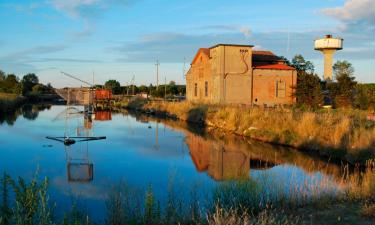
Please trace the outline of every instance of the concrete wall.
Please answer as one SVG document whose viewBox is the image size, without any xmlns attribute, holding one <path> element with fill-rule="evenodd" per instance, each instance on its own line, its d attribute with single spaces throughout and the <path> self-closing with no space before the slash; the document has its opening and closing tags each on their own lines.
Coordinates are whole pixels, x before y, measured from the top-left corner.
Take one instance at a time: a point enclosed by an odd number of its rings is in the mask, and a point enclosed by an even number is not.
<svg viewBox="0 0 375 225">
<path fill-rule="evenodd" d="M 230 103 L 251 104 L 251 71 L 252 64 L 251 60 L 252 56 L 252 51 L 251 47 L 241 46 L 228 46 L 220 45 L 210 50 L 211 60 L 211 70 L 213 75 L 214 85 L 214 103 Z"/>
<path fill-rule="evenodd" d="M 293 91 L 292 87 L 296 85 L 297 79 L 296 71 L 292 70 L 283 70 L 261 69 L 254 69 L 253 72 L 254 77 L 253 80 L 253 90 L 254 88 L 253 97 L 253 104 L 261 106 L 266 105 L 270 106 L 277 105 L 291 104 L 295 103 L 295 99 L 292 95 Z M 277 93 L 276 84 L 277 81 L 281 81 L 285 82 L 285 96 L 283 97 L 277 96 L 276 91 Z"/>
<path fill-rule="evenodd" d="M 190 69 L 186 76 L 187 82 L 187 99 L 193 101 L 211 102 L 212 96 L 213 96 L 212 91 L 213 86 L 212 84 L 211 65 L 210 67 L 209 57 L 203 53 L 199 53 L 196 61 L 192 64 Z M 205 91 L 205 85 L 206 81 L 208 86 L 207 97 Z M 197 86 L 197 95 L 195 95 L 195 83 Z"/>
<path fill-rule="evenodd" d="M 199 51 L 186 77 L 187 85 L 187 99 L 190 101 L 195 101 L 225 104 L 245 104 L 250 105 L 252 102 L 257 105 L 275 105 L 292 104 L 296 101 L 292 96 L 292 86 L 296 84 L 296 72 L 292 70 L 260 69 L 252 69 L 252 47 L 247 46 L 219 45 L 210 49 L 210 58 L 203 51 Z M 285 82 L 285 96 L 280 97 L 276 95 L 276 81 L 281 81 Z M 208 96 L 205 95 L 205 82 L 208 82 Z M 197 95 L 195 95 L 195 84 L 197 84 Z"/>
</svg>

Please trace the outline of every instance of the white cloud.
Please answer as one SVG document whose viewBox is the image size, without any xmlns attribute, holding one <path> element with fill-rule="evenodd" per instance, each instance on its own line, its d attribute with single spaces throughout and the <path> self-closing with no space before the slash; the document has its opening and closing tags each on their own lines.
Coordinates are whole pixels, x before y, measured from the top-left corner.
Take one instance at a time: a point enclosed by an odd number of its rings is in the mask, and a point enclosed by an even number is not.
<svg viewBox="0 0 375 225">
<path fill-rule="evenodd" d="M 375 4 L 374 0 L 347 0 L 343 6 L 332 8 L 327 8 L 322 10 L 323 13 L 329 16 L 333 17 L 342 21 L 356 21 L 365 20 L 372 23 L 375 23 Z"/>
<path fill-rule="evenodd" d="M 74 17 L 78 17 L 80 14 L 80 8 L 83 7 L 87 7 L 92 6 L 99 3 L 99 0 L 52 0 L 51 2 L 54 7 L 59 10 L 68 13 L 70 16 Z"/>
<path fill-rule="evenodd" d="M 251 29 L 247 27 L 242 27 L 241 26 L 240 31 L 246 38 L 250 38 L 251 36 Z"/>
</svg>

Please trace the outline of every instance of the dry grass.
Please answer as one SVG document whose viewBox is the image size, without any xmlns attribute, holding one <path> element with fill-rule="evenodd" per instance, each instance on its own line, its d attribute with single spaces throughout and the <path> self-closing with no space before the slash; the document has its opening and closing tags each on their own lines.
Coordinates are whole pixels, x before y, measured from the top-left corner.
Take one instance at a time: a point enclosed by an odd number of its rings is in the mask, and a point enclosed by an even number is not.
<svg viewBox="0 0 375 225">
<path fill-rule="evenodd" d="M 364 164 L 367 159 L 375 156 L 375 125 L 365 119 L 368 112 L 356 110 L 324 110 L 317 112 L 308 112 L 297 110 L 281 108 L 275 109 L 265 109 L 230 106 L 209 105 L 187 102 L 176 103 L 164 102 L 151 102 L 138 105 L 138 109 L 146 111 L 152 111 L 156 113 L 162 113 L 186 121 L 198 123 L 203 123 L 208 126 L 219 128 L 239 135 L 248 136 L 262 141 L 287 145 L 306 150 L 313 150 L 321 154 L 334 159 L 343 159 L 351 163 L 359 163 Z"/>
<path fill-rule="evenodd" d="M 0 101 L 3 100 L 11 101 L 16 100 L 19 96 L 17 94 L 3 93 L 0 92 Z"/>
</svg>

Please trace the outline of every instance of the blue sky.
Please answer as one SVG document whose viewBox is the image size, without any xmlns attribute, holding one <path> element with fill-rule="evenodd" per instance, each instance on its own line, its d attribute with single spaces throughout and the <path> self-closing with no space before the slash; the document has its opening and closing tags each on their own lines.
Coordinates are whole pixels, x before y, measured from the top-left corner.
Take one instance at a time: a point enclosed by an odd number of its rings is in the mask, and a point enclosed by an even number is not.
<svg viewBox="0 0 375 225">
<path fill-rule="evenodd" d="M 357 80 L 361 82 L 375 82 L 375 4 L 374 0 L 285 0 L 281 1 L 245 0 L 228 1 L 224 0 L 67 0 L 17 1 L 8 1 L 0 0 L 0 69 L 8 73 L 14 73 L 21 77 L 28 72 L 35 72 L 43 83 L 51 82 L 56 87 L 81 85 L 80 83 L 60 75 L 60 70 L 73 74 L 85 80 L 91 81 L 94 73 L 96 83 L 102 83 L 109 79 L 116 79 L 125 85 L 135 75 L 135 84 L 146 84 L 155 83 L 155 61 L 159 58 L 161 79 L 173 80 L 179 83 L 184 83 L 183 74 L 184 57 L 186 62 L 186 71 L 197 49 L 201 47 L 209 47 L 218 43 L 253 44 L 257 49 L 270 50 L 277 54 L 291 58 L 296 54 L 301 54 L 315 63 L 317 73 L 322 74 L 323 58 L 321 54 L 313 50 L 313 40 L 328 33 L 344 38 L 344 49 L 335 55 L 335 60 L 349 60 L 354 66 Z"/>
</svg>

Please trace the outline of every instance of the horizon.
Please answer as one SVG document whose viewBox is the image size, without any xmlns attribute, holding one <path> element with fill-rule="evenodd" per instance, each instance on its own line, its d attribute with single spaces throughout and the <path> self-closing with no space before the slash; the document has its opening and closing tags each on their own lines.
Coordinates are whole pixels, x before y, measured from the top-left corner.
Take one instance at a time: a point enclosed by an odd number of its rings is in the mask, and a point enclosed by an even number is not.
<svg viewBox="0 0 375 225">
<path fill-rule="evenodd" d="M 291 1 L 272 1 L 272 7 L 262 1 L 257 0 L 250 3 L 245 0 L 238 0 L 235 5 L 230 1 L 211 1 L 201 2 L 197 0 L 172 2 L 165 0 L 128 0 L 124 1 L 112 0 L 69 0 L 29 1 L 23 0 L 14 2 L 0 1 L 0 11 L 4 18 L 0 22 L 3 31 L 0 37 L 0 69 L 7 73 L 13 73 L 20 77 L 28 73 L 35 73 L 42 83 L 51 83 L 54 87 L 80 86 L 79 82 L 61 75 L 60 70 L 74 75 L 83 80 L 91 81 L 95 73 L 95 83 L 101 84 L 110 79 L 118 80 L 123 87 L 135 76 L 135 85 L 147 85 L 156 83 L 156 60 L 160 61 L 160 70 L 159 83 L 174 81 L 178 84 L 186 84 L 183 75 L 185 61 L 185 73 L 189 69 L 190 63 L 199 48 L 212 46 L 219 43 L 254 45 L 256 50 L 269 50 L 280 56 L 284 56 L 291 60 L 294 55 L 301 54 L 315 65 L 315 71 L 322 79 L 323 69 L 323 55 L 314 49 L 314 40 L 328 34 L 338 37 L 344 38 L 344 49 L 335 54 L 334 60 L 347 60 L 353 64 L 356 80 L 362 83 L 374 83 L 372 68 L 375 62 L 375 5 L 369 0 Z"/>
</svg>

